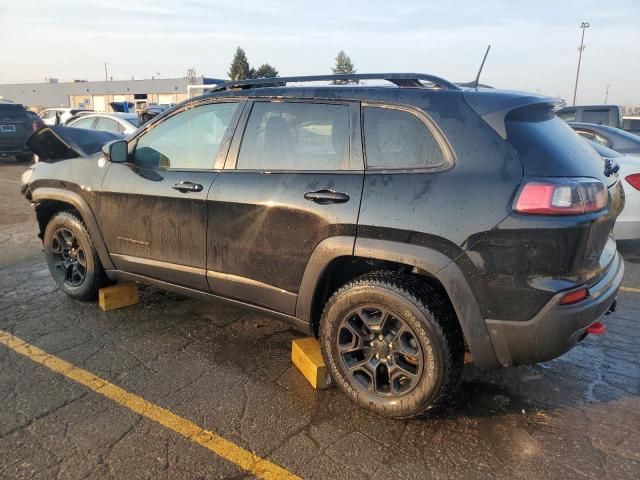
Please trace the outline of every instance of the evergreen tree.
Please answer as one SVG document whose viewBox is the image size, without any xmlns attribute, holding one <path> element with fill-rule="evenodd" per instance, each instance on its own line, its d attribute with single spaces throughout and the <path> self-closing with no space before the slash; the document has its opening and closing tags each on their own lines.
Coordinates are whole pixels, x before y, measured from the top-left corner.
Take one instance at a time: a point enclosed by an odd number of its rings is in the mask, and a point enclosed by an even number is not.
<svg viewBox="0 0 640 480">
<path fill-rule="evenodd" d="M 279 73 L 274 67 L 267 63 L 261 65 L 258 69 L 253 71 L 253 78 L 267 78 L 278 77 Z"/>
<path fill-rule="evenodd" d="M 355 74 L 356 71 L 352 62 L 349 56 L 342 50 L 341 50 L 335 59 L 336 63 L 332 70 L 334 74 Z M 360 82 L 357 80 L 336 80 L 331 82 L 337 85 L 353 83 L 353 84 L 357 84 Z"/>
<path fill-rule="evenodd" d="M 238 80 L 243 80 L 251 77 L 250 76 L 251 70 L 244 50 L 240 47 L 238 47 L 234 55 L 228 74 L 229 78 L 233 81 Z"/>
</svg>

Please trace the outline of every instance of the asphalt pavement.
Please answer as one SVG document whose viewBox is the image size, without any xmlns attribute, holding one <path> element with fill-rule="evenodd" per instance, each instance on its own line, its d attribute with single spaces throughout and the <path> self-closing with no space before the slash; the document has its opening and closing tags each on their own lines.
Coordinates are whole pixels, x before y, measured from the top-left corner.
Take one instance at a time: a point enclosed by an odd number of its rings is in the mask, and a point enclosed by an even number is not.
<svg viewBox="0 0 640 480">
<path fill-rule="evenodd" d="M 187 298 L 153 288 L 141 287 L 139 304 L 105 314 L 95 304 L 72 301 L 57 289 L 44 262 L 32 207 L 17 191 L 23 166 L 0 164 L 0 333 L 0 406 L 0 478 L 13 479 L 143 479 L 242 478 L 268 474 L 297 476 L 305 478 L 376 479 L 498 478 L 503 479 L 640 479 L 640 241 L 620 244 L 626 263 L 625 290 L 620 293 L 617 311 L 605 319 L 609 330 L 603 337 L 590 337 L 563 357 L 543 364 L 482 373 L 467 365 L 459 396 L 443 412 L 405 421 L 385 419 L 354 406 L 337 388 L 315 392 L 290 362 L 291 341 L 302 336 L 283 322 L 226 304 Z M 252 455 L 248 468 L 241 455 Z"/>
</svg>

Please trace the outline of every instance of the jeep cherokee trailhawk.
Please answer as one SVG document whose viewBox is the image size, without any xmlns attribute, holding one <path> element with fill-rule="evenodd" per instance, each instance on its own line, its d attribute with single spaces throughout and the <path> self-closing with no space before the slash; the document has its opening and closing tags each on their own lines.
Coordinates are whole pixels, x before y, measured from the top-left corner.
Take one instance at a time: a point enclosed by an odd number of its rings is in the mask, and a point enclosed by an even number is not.
<svg viewBox="0 0 640 480">
<path fill-rule="evenodd" d="M 83 150 L 61 126 L 39 131 L 28 142 L 43 160 L 25 175 L 23 191 L 35 207 L 49 269 L 62 290 L 75 299 L 93 299 L 100 287 L 117 280 L 133 280 L 188 294 L 226 299 L 286 319 L 318 337 L 332 378 L 356 403 L 386 416 L 407 417 L 442 403 L 457 387 L 466 351 L 481 369 L 541 362 L 561 355 L 584 338 L 590 327 L 613 307 L 624 269 L 611 232 L 625 199 L 613 168 L 608 170 L 596 152 L 553 113 L 559 102 L 548 97 L 482 88 L 465 88 L 435 76 L 422 74 L 367 74 L 249 80 L 222 84 L 206 95 L 173 106 L 125 140 L 116 140 L 103 146 L 86 131 Z M 318 85 L 326 80 L 369 80 L 367 85 Z"/>
</svg>

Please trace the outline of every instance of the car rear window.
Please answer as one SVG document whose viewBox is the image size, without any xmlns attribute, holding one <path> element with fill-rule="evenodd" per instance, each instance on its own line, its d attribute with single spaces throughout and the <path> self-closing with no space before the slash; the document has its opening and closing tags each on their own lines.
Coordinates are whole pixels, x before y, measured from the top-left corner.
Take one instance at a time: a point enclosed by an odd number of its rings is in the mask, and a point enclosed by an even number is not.
<svg viewBox="0 0 640 480">
<path fill-rule="evenodd" d="M 585 123 L 601 124 L 605 124 L 605 125 L 609 123 L 609 110 L 603 109 L 595 110 L 591 110 L 585 109 L 582 113 L 582 117 L 581 121 Z"/>
<path fill-rule="evenodd" d="M 507 133 L 507 140 L 517 151 L 523 166 L 525 175 L 542 177 L 551 176 L 590 177 L 599 179 L 606 184 L 610 183 L 608 178 L 604 176 L 604 171 L 601 158 L 568 124 L 555 115 L 550 107 L 544 106 L 537 106 L 519 109 L 512 112 L 507 116 L 505 124 Z"/>
<path fill-rule="evenodd" d="M 21 104 L 8 104 L 0 103 L 0 116 L 15 118 L 18 117 L 22 117 L 26 114 L 26 110 L 24 108 Z"/>
<path fill-rule="evenodd" d="M 363 118 L 367 169 L 400 169 L 423 168 L 437 168 L 446 165 L 446 160 L 443 151 L 438 142 L 425 123 L 416 115 L 410 112 L 395 108 L 367 106 L 363 108 Z"/>
</svg>

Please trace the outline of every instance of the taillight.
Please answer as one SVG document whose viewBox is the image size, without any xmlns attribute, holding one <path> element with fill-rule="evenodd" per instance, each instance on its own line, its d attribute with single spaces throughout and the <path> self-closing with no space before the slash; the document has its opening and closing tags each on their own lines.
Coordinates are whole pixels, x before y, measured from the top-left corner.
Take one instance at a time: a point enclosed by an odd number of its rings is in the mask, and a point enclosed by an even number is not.
<svg viewBox="0 0 640 480">
<path fill-rule="evenodd" d="M 560 305 L 569 305 L 577 303 L 585 299 L 589 296 L 589 292 L 586 287 L 575 291 L 570 292 L 564 295 L 560 300 Z"/>
<path fill-rule="evenodd" d="M 640 190 L 640 174 L 632 174 L 625 177 L 626 181 L 637 190 Z"/>
<path fill-rule="evenodd" d="M 586 178 L 547 178 L 526 181 L 521 187 L 514 202 L 514 211 L 524 214 L 553 215 L 575 215 L 603 210 L 608 204 L 608 193 L 604 184 L 598 180 Z"/>
<path fill-rule="evenodd" d="M 40 119 L 39 118 L 32 121 L 32 129 L 34 132 L 41 128 L 42 128 L 45 126 L 44 122 Z"/>
</svg>

